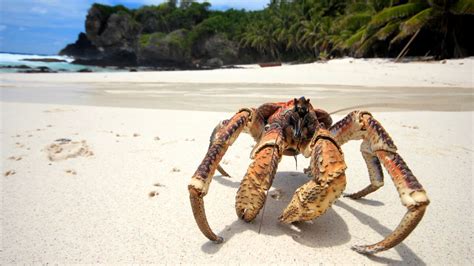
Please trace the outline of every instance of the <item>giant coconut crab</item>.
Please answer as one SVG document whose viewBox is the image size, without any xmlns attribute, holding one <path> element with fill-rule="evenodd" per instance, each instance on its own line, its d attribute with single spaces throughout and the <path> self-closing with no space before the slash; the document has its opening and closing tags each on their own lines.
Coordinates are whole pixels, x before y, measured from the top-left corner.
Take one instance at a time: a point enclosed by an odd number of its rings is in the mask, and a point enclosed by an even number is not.
<svg viewBox="0 0 474 266">
<path fill-rule="evenodd" d="M 266 194 L 271 186 L 279 163 L 283 155 L 294 156 L 301 154 L 310 159 L 310 166 L 305 170 L 312 179 L 297 189 L 291 201 L 279 218 L 280 222 L 287 223 L 312 220 L 322 215 L 343 192 L 346 182 L 344 157 L 340 146 L 349 141 L 362 139 L 361 151 L 368 168 L 370 184 L 360 191 L 346 196 L 353 199 L 357 199 L 375 191 L 384 184 L 381 164 L 387 169 L 398 191 L 402 203 L 408 210 L 395 230 L 381 241 L 373 245 L 353 246 L 354 251 L 365 254 L 371 254 L 392 248 L 406 238 L 422 219 L 429 201 L 425 191 L 397 151 L 395 144 L 379 122 L 367 111 L 354 111 L 332 126 L 332 118 L 326 111 L 314 108 L 308 99 L 302 97 L 285 102 L 271 103 L 264 104 L 257 108 L 245 108 L 238 111 L 233 117 L 218 124 L 212 133 L 208 150 L 203 160 L 194 174 L 188 187 L 193 214 L 199 228 L 207 238 L 219 244 L 224 240 L 215 234 L 210 228 L 205 214 L 203 198 L 207 193 L 215 170 L 225 174 L 219 163 L 226 151 L 242 131 L 251 135 L 257 143 L 250 155 L 253 161 L 250 165 L 237 192 L 235 205 L 237 216 L 248 222 L 255 218 L 265 203 Z"/>
</svg>

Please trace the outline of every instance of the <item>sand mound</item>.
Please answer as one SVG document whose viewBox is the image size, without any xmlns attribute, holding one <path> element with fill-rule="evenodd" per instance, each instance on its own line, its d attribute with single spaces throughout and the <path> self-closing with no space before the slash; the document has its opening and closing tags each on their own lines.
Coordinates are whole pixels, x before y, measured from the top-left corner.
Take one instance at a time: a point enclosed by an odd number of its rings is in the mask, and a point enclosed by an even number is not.
<svg viewBox="0 0 474 266">
<path fill-rule="evenodd" d="M 57 139 L 54 143 L 49 145 L 46 149 L 47 154 L 50 161 L 58 161 L 76 157 L 81 156 L 87 157 L 93 155 L 93 153 L 90 149 L 85 140 L 79 141 L 72 141 L 68 139 Z"/>
</svg>

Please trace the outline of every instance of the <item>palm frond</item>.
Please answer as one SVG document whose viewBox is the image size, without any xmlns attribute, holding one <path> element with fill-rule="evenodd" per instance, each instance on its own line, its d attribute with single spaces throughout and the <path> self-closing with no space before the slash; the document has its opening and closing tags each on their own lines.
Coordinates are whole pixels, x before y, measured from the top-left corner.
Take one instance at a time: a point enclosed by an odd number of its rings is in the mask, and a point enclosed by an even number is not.
<svg viewBox="0 0 474 266">
<path fill-rule="evenodd" d="M 369 27 L 373 28 L 377 28 L 384 25 L 389 22 L 394 20 L 407 17 L 417 13 L 423 10 L 428 7 L 427 3 L 408 3 L 401 5 L 397 6 L 383 9 L 383 10 L 375 15 L 369 23 Z"/>
<path fill-rule="evenodd" d="M 360 28 L 368 23 L 371 19 L 373 14 L 372 14 L 368 12 L 362 12 L 360 13 L 355 13 L 344 16 L 337 22 L 335 24 L 334 30 L 339 31 L 343 29 L 348 30 L 355 32 L 356 31 Z"/>
<path fill-rule="evenodd" d="M 357 43 L 361 41 L 363 37 L 366 33 L 366 28 L 362 28 L 345 41 L 343 47 L 346 48 L 352 47 L 357 45 Z"/>
<path fill-rule="evenodd" d="M 450 11 L 451 12 L 454 14 L 459 15 L 474 15 L 474 1 L 472 0 L 458 0 L 455 4 L 451 6 Z"/>
<path fill-rule="evenodd" d="M 390 22 L 385 26 L 375 33 L 375 37 L 379 40 L 382 41 L 386 40 L 386 39 L 397 31 L 398 31 L 399 28 L 401 23 L 399 22 Z"/>
<path fill-rule="evenodd" d="M 426 24 L 429 20 L 433 19 L 433 8 L 427 8 L 409 19 L 401 24 L 400 27 L 400 32 L 395 38 L 391 40 L 391 44 L 398 42 L 413 34 L 426 25 Z"/>
</svg>

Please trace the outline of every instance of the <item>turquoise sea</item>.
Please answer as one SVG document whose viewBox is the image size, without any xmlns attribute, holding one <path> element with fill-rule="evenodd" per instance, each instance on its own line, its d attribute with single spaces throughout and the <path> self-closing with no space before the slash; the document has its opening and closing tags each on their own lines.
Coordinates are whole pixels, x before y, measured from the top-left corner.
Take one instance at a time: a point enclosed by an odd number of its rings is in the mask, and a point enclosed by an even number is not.
<svg viewBox="0 0 474 266">
<path fill-rule="evenodd" d="M 0 55 L 0 73 L 14 73 L 25 69 L 7 68 L 3 67 L 10 66 L 17 66 L 24 65 L 28 66 L 32 68 L 42 67 L 44 66 L 49 68 L 53 71 L 64 72 L 76 72 L 82 69 L 88 69 L 94 72 L 100 72 L 123 71 L 115 68 L 103 67 L 88 66 L 84 65 L 72 64 L 73 58 L 63 56 L 53 55 L 46 55 L 24 54 L 9 53 L 1 52 Z M 44 58 L 50 58 L 55 59 L 64 60 L 67 62 L 42 62 L 22 61 L 25 59 L 41 59 Z"/>
</svg>

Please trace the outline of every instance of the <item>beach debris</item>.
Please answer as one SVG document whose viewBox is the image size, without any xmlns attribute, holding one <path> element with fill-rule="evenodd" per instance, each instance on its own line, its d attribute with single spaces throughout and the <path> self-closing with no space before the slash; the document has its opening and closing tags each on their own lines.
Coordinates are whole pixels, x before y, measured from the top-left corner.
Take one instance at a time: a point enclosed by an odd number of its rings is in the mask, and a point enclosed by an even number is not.
<svg viewBox="0 0 474 266">
<path fill-rule="evenodd" d="M 153 186 L 160 187 L 166 187 L 158 182 L 154 184 L 153 185 Z"/>
<path fill-rule="evenodd" d="M 135 133 L 134 132 L 133 137 L 137 137 L 141 135 L 137 133 Z"/>
<path fill-rule="evenodd" d="M 419 129 L 419 127 L 418 126 L 414 126 L 402 125 L 402 127 L 413 129 Z"/>
<path fill-rule="evenodd" d="M 49 128 L 53 126 L 49 124 L 45 126 Z"/>
<path fill-rule="evenodd" d="M 272 191 L 270 191 L 270 197 L 271 197 L 276 200 L 280 200 L 283 196 L 284 193 L 283 193 L 281 189 L 276 189 Z"/>
<path fill-rule="evenodd" d="M 157 191 L 150 191 L 148 194 L 149 197 L 151 198 L 159 195 L 159 192 Z"/>
<path fill-rule="evenodd" d="M 18 149 L 19 148 L 23 148 L 25 145 L 21 143 L 17 142 L 15 143 Z"/>
<path fill-rule="evenodd" d="M 75 175 L 78 173 L 76 171 L 71 169 L 68 169 L 64 171 L 69 174 Z"/>
<path fill-rule="evenodd" d="M 22 157 L 21 156 L 11 156 L 7 158 L 10 160 L 18 161 L 22 160 Z"/>
<path fill-rule="evenodd" d="M 55 142 L 66 143 L 71 142 L 71 139 L 63 138 L 59 138 L 61 139 L 56 139 Z"/>
<path fill-rule="evenodd" d="M 45 110 L 42 112 L 49 113 L 63 112 L 70 111 L 75 111 L 71 109 L 72 110 L 68 110 L 59 108 L 54 108 L 52 109 Z"/>
<path fill-rule="evenodd" d="M 16 171 L 14 170 L 8 170 L 10 171 L 6 171 L 4 174 L 4 176 L 10 176 L 16 174 Z"/>
<path fill-rule="evenodd" d="M 171 171 L 172 172 L 180 172 L 181 170 L 179 168 L 175 167 L 173 167 Z"/>
<path fill-rule="evenodd" d="M 156 141 L 159 141 L 160 139 L 161 138 L 157 136 L 153 139 Z"/>
<path fill-rule="evenodd" d="M 46 147 L 47 156 L 50 161 L 56 161 L 65 160 L 70 158 L 74 158 L 79 156 L 88 157 L 93 155 L 93 153 L 90 149 L 85 140 L 79 141 L 70 141 L 72 140 L 64 141 L 60 138 L 59 141 L 55 141 L 55 143 L 51 144 Z"/>
</svg>

